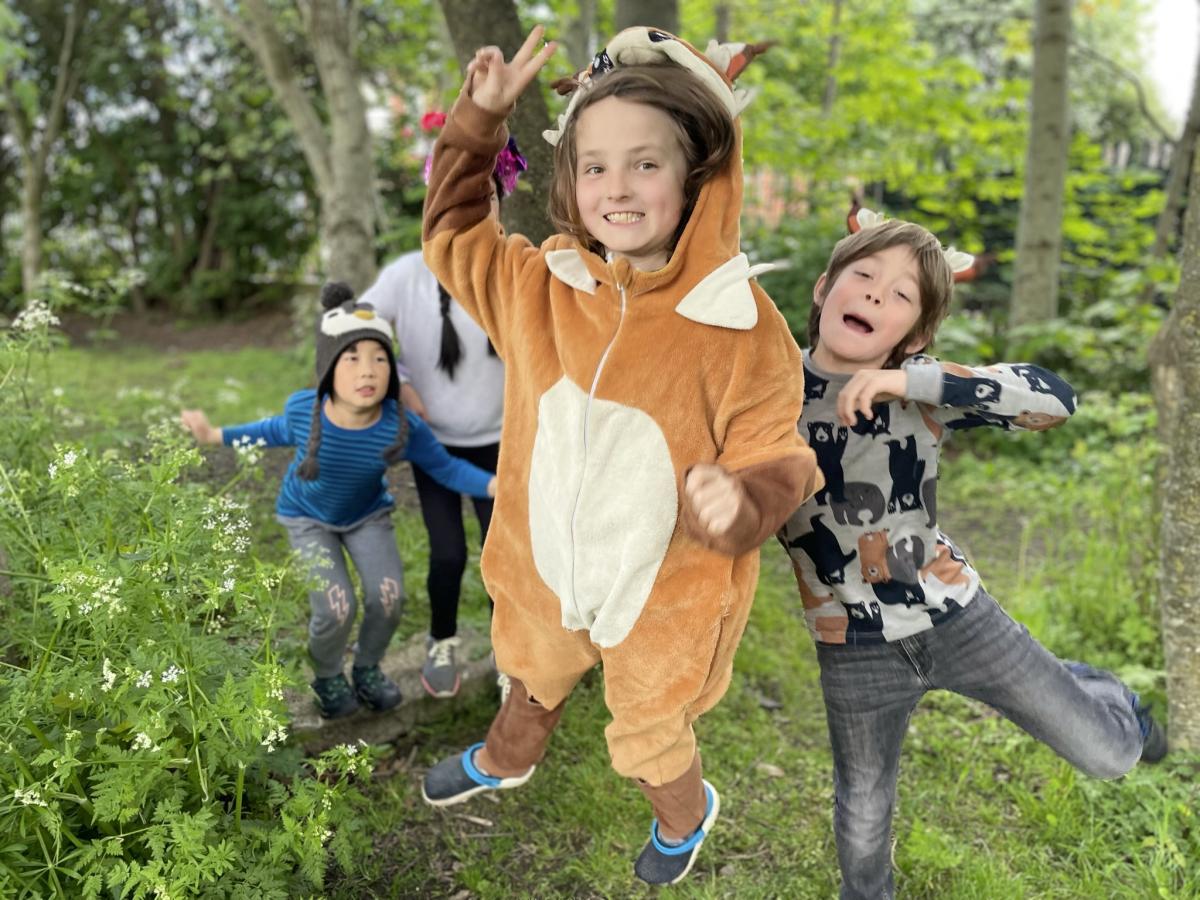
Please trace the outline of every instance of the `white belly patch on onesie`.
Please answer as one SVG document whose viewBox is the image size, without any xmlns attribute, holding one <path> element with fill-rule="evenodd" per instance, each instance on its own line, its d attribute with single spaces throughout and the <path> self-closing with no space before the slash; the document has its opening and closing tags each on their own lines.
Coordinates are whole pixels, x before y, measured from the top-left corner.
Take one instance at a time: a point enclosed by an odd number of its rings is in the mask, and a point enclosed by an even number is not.
<svg viewBox="0 0 1200 900">
<path fill-rule="evenodd" d="M 532 453 L 528 491 L 532 554 L 539 575 L 560 600 L 563 627 L 572 630 L 587 629 L 595 645 L 612 648 L 627 636 L 648 600 L 676 524 L 678 499 L 675 471 L 662 430 L 646 412 L 602 399 L 588 399 L 589 395 L 564 376 L 539 401 L 538 426 Z"/>
</svg>

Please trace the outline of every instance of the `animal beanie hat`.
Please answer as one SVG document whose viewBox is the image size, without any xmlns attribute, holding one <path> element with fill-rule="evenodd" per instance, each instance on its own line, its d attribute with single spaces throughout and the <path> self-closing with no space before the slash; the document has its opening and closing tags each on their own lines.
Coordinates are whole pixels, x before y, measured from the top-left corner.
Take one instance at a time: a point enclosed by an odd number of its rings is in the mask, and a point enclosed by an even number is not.
<svg viewBox="0 0 1200 900">
<path fill-rule="evenodd" d="M 322 428 L 322 408 L 325 398 L 333 394 L 333 370 L 342 352 L 356 342 L 366 339 L 376 341 L 384 347 L 388 355 L 390 375 L 384 398 L 394 399 L 399 406 L 399 382 L 396 375 L 392 328 L 388 322 L 377 315 L 371 304 L 356 302 L 351 288 L 343 282 L 329 282 L 322 288 L 321 303 L 323 310 L 316 324 L 316 365 L 317 387 L 305 457 L 296 471 L 300 478 L 311 481 L 319 477 L 318 454 Z M 397 436 L 394 443 L 384 450 L 383 456 L 389 466 L 401 460 L 408 436 L 408 425 L 401 406 Z"/>
</svg>

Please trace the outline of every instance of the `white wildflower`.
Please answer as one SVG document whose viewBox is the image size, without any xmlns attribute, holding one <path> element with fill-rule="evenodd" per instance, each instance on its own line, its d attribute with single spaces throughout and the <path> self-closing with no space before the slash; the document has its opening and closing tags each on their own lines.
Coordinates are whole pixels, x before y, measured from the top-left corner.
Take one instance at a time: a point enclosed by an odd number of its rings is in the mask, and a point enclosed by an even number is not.
<svg viewBox="0 0 1200 900">
<path fill-rule="evenodd" d="M 106 657 L 103 661 L 102 670 L 102 677 L 103 681 L 101 688 L 103 692 L 108 692 L 114 687 L 117 676 L 117 674 L 111 667 L 110 659 Z"/>
<path fill-rule="evenodd" d="M 59 319 L 50 309 L 47 303 L 39 298 L 31 298 L 25 307 L 12 323 L 12 329 L 29 332 L 37 330 L 43 327 L 53 327 L 61 324 Z"/>
<path fill-rule="evenodd" d="M 173 684 L 177 682 L 184 673 L 184 670 L 173 664 L 161 674 L 160 679 L 164 684 Z"/>
<path fill-rule="evenodd" d="M 13 796 L 16 801 L 26 806 L 35 806 L 48 807 L 48 805 L 42 798 L 36 787 L 27 790 L 19 789 L 15 790 Z"/>
<path fill-rule="evenodd" d="M 140 674 L 136 682 L 136 686 L 140 688 L 148 688 L 152 680 L 152 673 L 148 670 Z"/>
<path fill-rule="evenodd" d="M 155 750 L 160 749 L 153 742 L 149 735 L 144 732 L 139 732 L 136 736 L 132 744 L 132 749 L 137 750 Z"/>
</svg>

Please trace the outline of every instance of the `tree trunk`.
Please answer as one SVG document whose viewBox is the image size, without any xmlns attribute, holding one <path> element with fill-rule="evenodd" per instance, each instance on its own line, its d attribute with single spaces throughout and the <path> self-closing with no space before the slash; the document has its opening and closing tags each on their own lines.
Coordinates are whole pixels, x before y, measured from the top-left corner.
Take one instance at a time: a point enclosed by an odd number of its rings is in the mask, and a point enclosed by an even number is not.
<svg viewBox="0 0 1200 900">
<path fill-rule="evenodd" d="M 31 296 L 36 286 L 41 269 L 43 238 L 41 214 L 41 201 L 44 179 L 43 173 L 36 170 L 31 164 L 24 167 L 21 189 L 21 222 L 22 226 L 21 259 L 22 289 L 27 298 Z"/>
<path fill-rule="evenodd" d="M 562 41 L 573 70 L 578 71 L 586 67 L 591 61 L 596 49 L 594 39 L 596 4 L 595 0 L 578 0 L 578 15 L 567 26 Z"/>
<path fill-rule="evenodd" d="M 1200 128 L 1200 55 L 1196 63 L 1189 109 L 1182 134 L 1175 144 L 1165 188 L 1166 192 L 1165 203 L 1156 223 L 1154 244 L 1151 251 L 1152 257 L 1160 259 L 1166 256 L 1171 242 L 1177 231 L 1180 216 L 1187 201 L 1187 182 Z"/>
<path fill-rule="evenodd" d="M 714 9 L 714 24 L 715 38 L 718 43 L 729 43 L 730 23 L 732 10 L 730 2 L 717 2 Z"/>
<path fill-rule="evenodd" d="M 1181 279 L 1173 309 L 1151 347 L 1151 363 L 1159 419 L 1164 427 L 1165 477 L 1160 480 L 1161 525 L 1159 598 L 1167 676 L 1169 731 L 1172 748 L 1179 750 L 1200 750 L 1200 155 L 1194 156 L 1181 255 Z"/>
<path fill-rule="evenodd" d="M 329 120 L 327 130 L 302 81 L 266 0 L 241 0 L 242 14 L 237 16 L 226 7 L 225 0 L 212 0 L 215 10 L 260 60 L 274 95 L 289 119 L 315 182 L 320 203 L 322 268 L 330 279 L 345 281 L 358 293 L 373 284 L 376 272 L 374 241 L 374 161 L 353 48 L 355 22 L 353 5 L 345 7 L 336 0 L 312 0 L 302 7 L 307 42 L 316 64 Z"/>
<path fill-rule="evenodd" d="M 334 279 L 346 282 L 358 293 L 373 285 L 377 272 L 375 257 L 375 171 L 371 140 L 357 63 L 354 57 L 351 14 L 343 11 L 338 0 L 310 0 L 307 6 L 307 31 L 328 108 L 332 189 L 322 195 L 322 255 L 325 269 Z"/>
<path fill-rule="evenodd" d="M 39 135 L 37 130 L 38 120 L 28 120 L 24 105 L 17 99 L 16 90 L 11 80 L 0 81 L 7 95 L 8 110 L 20 152 L 22 188 L 21 199 L 22 225 L 21 266 L 23 294 L 28 298 L 35 288 L 41 269 L 43 238 L 41 212 L 41 203 L 49 154 L 60 133 L 67 104 L 78 86 L 79 78 L 75 56 L 75 44 L 83 14 L 80 3 L 73 3 L 68 8 L 56 67 L 54 88 L 47 109 L 37 111 L 44 124 Z"/>
<path fill-rule="evenodd" d="M 1034 58 L 1031 91 L 1030 126 L 1025 164 L 1024 189 L 1017 232 L 1016 266 L 1014 276 L 1010 325 L 1017 326 L 1052 318 L 1057 314 L 1058 272 L 1061 250 L 1065 176 L 1069 143 L 1068 90 L 1068 50 L 1071 38 L 1071 0 L 1037 0 L 1035 17 Z"/>
<path fill-rule="evenodd" d="M 616 0 L 615 31 L 619 32 L 625 28 L 637 26 L 649 26 L 665 30 L 677 36 L 679 29 L 678 0 Z"/>
<path fill-rule="evenodd" d="M 509 119 L 509 127 L 528 163 L 528 170 L 521 179 L 529 189 L 521 187 L 504 201 L 502 217 L 508 231 L 524 235 L 538 244 L 551 234 L 552 230 L 546 209 L 546 199 L 549 195 L 553 163 L 553 148 L 542 138 L 542 132 L 550 127 L 551 119 L 542 93 L 534 84 L 519 98 L 514 112 Z M 460 67 L 465 67 L 478 47 L 490 44 L 498 46 L 508 60 L 523 43 L 527 33 L 521 26 L 514 0 L 439 0 Z"/>
<path fill-rule="evenodd" d="M 843 0 L 832 0 L 832 12 L 831 31 L 828 48 L 826 80 L 822 103 L 822 113 L 824 117 L 828 118 L 836 98 L 837 86 L 836 68 L 839 62 L 842 36 L 840 31 Z"/>
</svg>

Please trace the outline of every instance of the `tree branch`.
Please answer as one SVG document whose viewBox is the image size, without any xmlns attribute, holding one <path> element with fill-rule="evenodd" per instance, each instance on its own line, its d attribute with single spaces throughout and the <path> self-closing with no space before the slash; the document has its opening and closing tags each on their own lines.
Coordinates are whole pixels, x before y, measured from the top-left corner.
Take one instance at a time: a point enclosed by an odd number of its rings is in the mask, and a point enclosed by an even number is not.
<svg viewBox="0 0 1200 900">
<path fill-rule="evenodd" d="M 289 51 L 274 24 L 272 13 L 264 0 L 242 0 L 244 17 L 231 12 L 225 5 L 225 0 L 208 0 L 223 20 L 230 25 L 264 67 L 267 77 L 297 136 L 299 144 L 322 194 L 330 190 L 333 180 L 328 139 L 322 121 L 300 82 Z"/>
<path fill-rule="evenodd" d="M 1155 117 L 1149 109 L 1143 85 L 1137 75 L 1116 61 L 1112 60 L 1093 49 L 1079 42 L 1073 42 L 1072 47 L 1085 56 L 1107 66 L 1134 87 L 1136 94 L 1140 111 L 1149 124 L 1169 143 L 1175 143 L 1177 137 L 1171 134 Z"/>
</svg>

